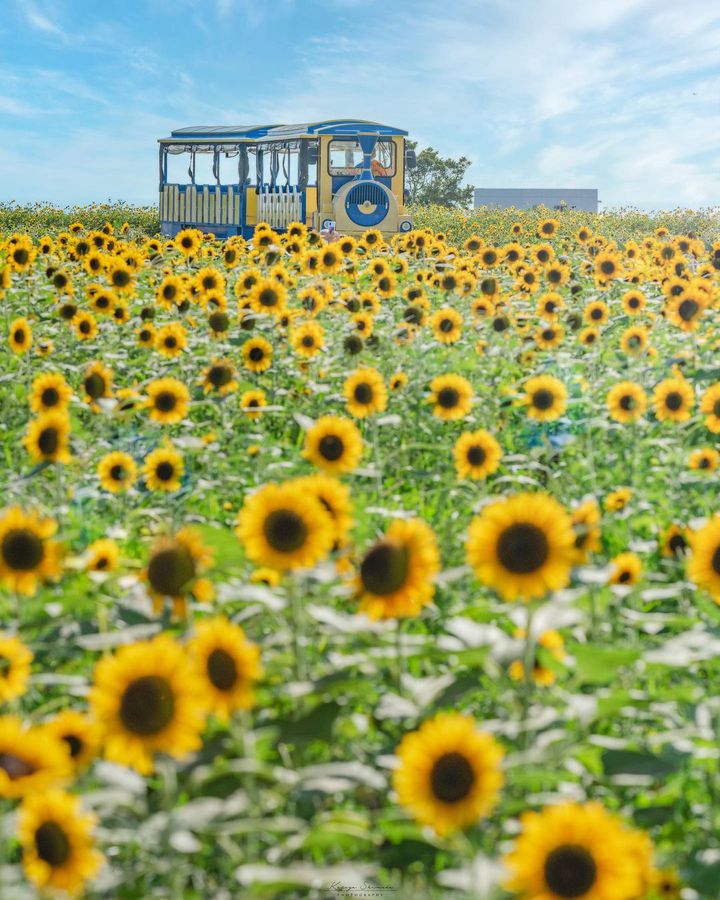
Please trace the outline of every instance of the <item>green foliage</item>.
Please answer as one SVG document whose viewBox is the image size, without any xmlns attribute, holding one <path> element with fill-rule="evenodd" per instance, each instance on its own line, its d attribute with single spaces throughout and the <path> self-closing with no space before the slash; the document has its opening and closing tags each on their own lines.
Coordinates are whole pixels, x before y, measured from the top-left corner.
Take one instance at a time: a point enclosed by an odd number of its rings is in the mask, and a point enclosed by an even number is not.
<svg viewBox="0 0 720 900">
<path fill-rule="evenodd" d="M 462 184 L 471 161 L 463 156 L 458 159 L 444 158 L 431 146 L 417 153 L 417 167 L 406 172 L 406 202 L 414 206 L 428 206 L 435 205 L 452 209 L 469 207 L 472 202 L 474 186 Z M 413 150 L 416 146 L 416 142 L 408 142 L 408 146 Z"/>
</svg>

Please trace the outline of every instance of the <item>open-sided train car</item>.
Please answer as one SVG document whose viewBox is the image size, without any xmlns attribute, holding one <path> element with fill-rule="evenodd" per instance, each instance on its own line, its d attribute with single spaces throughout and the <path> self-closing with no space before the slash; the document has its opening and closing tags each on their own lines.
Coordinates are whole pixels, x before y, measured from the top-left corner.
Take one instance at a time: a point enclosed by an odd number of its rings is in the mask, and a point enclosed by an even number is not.
<svg viewBox="0 0 720 900">
<path fill-rule="evenodd" d="M 406 170 L 415 166 L 415 153 L 406 146 L 407 131 L 377 123 L 345 119 L 293 125 L 239 126 L 196 126 L 179 129 L 159 141 L 160 215 L 162 234 L 172 236 L 188 226 L 223 237 L 235 234 L 250 238 L 257 224 L 264 221 L 280 232 L 295 220 L 322 231 L 332 229 L 345 234 L 359 233 L 374 227 L 387 234 L 412 230 L 412 222 L 404 207 Z"/>
</svg>

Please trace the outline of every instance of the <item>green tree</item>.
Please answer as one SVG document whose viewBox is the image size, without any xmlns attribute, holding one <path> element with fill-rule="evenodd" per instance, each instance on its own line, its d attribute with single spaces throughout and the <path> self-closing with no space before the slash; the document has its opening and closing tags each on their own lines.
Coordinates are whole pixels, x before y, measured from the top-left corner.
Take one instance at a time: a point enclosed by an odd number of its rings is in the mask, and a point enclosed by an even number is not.
<svg viewBox="0 0 720 900">
<path fill-rule="evenodd" d="M 417 154 L 417 166 L 407 172 L 406 179 L 407 200 L 410 204 L 423 205 L 436 204 L 452 208 L 468 208 L 472 202 L 474 186 L 462 184 L 471 161 L 463 156 L 458 159 L 444 158 L 433 147 L 427 147 Z M 407 142 L 410 148 L 415 150 L 416 142 Z"/>
</svg>

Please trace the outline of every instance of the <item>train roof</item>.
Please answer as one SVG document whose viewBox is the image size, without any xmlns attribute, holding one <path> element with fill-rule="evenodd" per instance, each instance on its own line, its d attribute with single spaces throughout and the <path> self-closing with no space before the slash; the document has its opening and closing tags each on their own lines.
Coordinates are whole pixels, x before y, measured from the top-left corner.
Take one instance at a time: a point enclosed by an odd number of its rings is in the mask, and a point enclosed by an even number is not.
<svg viewBox="0 0 720 900">
<path fill-rule="evenodd" d="M 163 142 L 170 142 L 199 140 L 205 142 L 235 140 L 251 141 L 264 140 L 292 140 L 303 137 L 311 137 L 319 135 L 328 135 L 349 136 L 362 134 L 395 135 L 406 136 L 408 131 L 370 121 L 346 119 L 336 119 L 317 122 L 294 124 L 283 124 L 247 126 L 237 125 L 191 126 L 174 130 L 169 137 L 160 139 Z"/>
</svg>

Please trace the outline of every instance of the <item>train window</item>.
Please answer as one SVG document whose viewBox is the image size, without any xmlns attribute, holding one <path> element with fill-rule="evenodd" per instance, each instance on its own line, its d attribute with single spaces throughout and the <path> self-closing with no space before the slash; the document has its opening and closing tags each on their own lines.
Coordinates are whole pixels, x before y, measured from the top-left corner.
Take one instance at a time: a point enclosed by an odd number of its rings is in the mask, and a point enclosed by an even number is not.
<svg viewBox="0 0 720 900">
<path fill-rule="evenodd" d="M 332 140 L 329 146 L 329 173 L 336 176 L 355 175 L 360 171 L 363 160 L 363 153 L 359 143 L 354 140 Z M 384 140 L 378 140 L 375 145 L 371 163 L 373 175 L 380 177 L 389 177 L 395 175 L 395 146 L 392 141 Z"/>
</svg>

